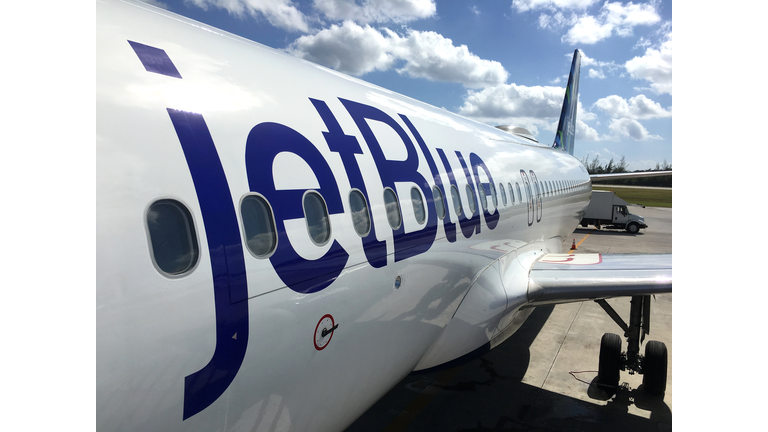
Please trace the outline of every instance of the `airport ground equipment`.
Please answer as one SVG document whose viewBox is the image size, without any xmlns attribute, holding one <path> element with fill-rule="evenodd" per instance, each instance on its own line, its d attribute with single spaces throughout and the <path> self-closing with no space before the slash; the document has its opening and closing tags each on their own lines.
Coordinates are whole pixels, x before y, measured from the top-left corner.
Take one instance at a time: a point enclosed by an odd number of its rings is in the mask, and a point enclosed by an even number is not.
<svg viewBox="0 0 768 432">
<path fill-rule="evenodd" d="M 642 228 L 647 228 L 647 224 L 642 216 L 631 214 L 628 209 L 628 203 L 615 195 L 613 191 L 593 191 L 591 199 L 584 216 L 581 221 L 581 226 L 586 227 L 593 224 L 597 229 L 603 228 L 624 229 L 633 234 L 636 233 Z"/>
</svg>

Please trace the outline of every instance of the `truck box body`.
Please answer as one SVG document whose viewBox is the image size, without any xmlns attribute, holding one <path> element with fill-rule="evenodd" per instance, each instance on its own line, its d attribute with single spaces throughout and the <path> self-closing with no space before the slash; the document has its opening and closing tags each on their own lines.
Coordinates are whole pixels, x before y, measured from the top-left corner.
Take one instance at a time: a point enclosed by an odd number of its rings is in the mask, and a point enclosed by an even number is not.
<svg viewBox="0 0 768 432">
<path fill-rule="evenodd" d="M 629 203 L 618 197 L 611 191 L 594 191 L 593 189 L 590 203 L 586 210 L 584 218 L 610 221 L 612 218 L 614 205 L 620 205 L 627 206 Z"/>
</svg>

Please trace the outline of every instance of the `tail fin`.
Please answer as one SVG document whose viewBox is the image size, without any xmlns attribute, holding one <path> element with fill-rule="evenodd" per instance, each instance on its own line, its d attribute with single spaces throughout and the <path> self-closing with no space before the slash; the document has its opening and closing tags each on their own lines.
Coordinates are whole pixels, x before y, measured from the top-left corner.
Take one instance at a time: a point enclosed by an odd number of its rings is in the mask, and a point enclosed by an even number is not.
<svg viewBox="0 0 768 432">
<path fill-rule="evenodd" d="M 561 113 L 553 147 L 573 155 L 574 149 L 574 142 L 576 126 L 576 120 L 581 54 L 577 48 L 574 53 L 570 74 L 567 85 Z"/>
</svg>

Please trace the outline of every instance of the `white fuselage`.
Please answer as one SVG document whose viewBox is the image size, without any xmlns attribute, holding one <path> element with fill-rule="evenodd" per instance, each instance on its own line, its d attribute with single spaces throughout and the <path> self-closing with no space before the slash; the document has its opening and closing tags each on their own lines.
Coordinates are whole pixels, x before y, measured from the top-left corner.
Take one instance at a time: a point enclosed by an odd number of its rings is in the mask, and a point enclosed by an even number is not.
<svg viewBox="0 0 768 432">
<path fill-rule="evenodd" d="M 566 153 L 527 143 L 524 139 L 177 16 L 143 5 L 110 1 L 97 3 L 97 423 L 98 430 L 342 430 L 410 372 L 443 364 L 507 337 L 516 312 L 526 300 L 527 265 L 535 254 L 559 252 L 561 243 L 578 224 L 591 194 L 589 177 L 579 161 Z M 149 207 L 160 199 L 183 204 L 191 214 L 199 255 L 193 267 L 179 275 L 165 274 L 154 260 L 147 220 Z M 277 239 L 275 250 L 261 257 L 247 248 L 240 205 L 247 196 L 261 196 L 272 208 Z M 318 243 L 311 238 L 301 208 L 306 191 L 316 191 L 327 204 L 330 238 Z M 145 69 L 138 49 L 128 41 L 163 50 L 182 78 Z M 374 230 L 366 238 L 355 231 L 349 198 L 351 190 L 364 192 Z M 397 194 L 402 221 L 395 230 L 389 224 L 383 193 L 388 187 Z M 319 323 L 328 314 L 338 326 L 329 336 L 319 337 Z M 444 194 L 445 219 L 438 218 L 432 191 L 435 186 Z M 450 190 L 453 184 L 459 192 L 464 220 L 455 213 Z M 411 198 L 414 190 L 424 201 L 423 223 Z M 501 291 L 485 279 L 508 276 Z M 487 210 L 477 196 L 480 186 L 486 191 Z M 469 184 L 477 211 L 470 214 Z M 509 278 L 517 264 L 520 284 Z M 200 134 L 207 128 L 211 143 Z"/>
</svg>

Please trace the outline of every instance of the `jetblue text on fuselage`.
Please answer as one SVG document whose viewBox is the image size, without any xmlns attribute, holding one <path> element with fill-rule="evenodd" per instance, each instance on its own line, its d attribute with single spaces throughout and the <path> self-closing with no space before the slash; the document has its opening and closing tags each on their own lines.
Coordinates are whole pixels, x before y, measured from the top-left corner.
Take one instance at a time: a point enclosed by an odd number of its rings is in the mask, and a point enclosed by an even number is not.
<svg viewBox="0 0 768 432">
<path fill-rule="evenodd" d="M 285 224 L 287 220 L 304 218 L 302 200 L 305 190 L 281 190 L 276 187 L 273 174 L 273 164 L 277 154 L 290 152 L 304 160 L 317 178 L 319 185 L 318 191 L 326 201 L 329 214 L 344 213 L 343 197 L 329 164 L 315 145 L 294 129 L 279 123 L 265 122 L 252 128 L 247 138 L 245 160 L 250 191 L 263 195 L 272 207 L 278 236 L 276 250 L 269 258 L 273 267 L 286 286 L 300 293 L 311 293 L 327 288 L 346 266 L 349 255 L 335 239 L 323 256 L 315 260 L 307 260 L 299 255 L 287 237 Z M 419 158 L 416 147 L 404 128 L 392 117 L 377 108 L 348 100 L 340 99 L 362 136 L 374 161 L 383 188 L 395 189 L 396 182 L 415 185 L 426 199 L 428 209 L 426 222 L 422 228 L 411 232 L 406 232 L 404 224 L 392 230 L 395 263 L 426 252 L 435 241 L 439 222 L 430 183 L 418 170 Z M 327 128 L 323 134 L 329 149 L 341 158 L 351 188 L 359 190 L 370 204 L 370 193 L 380 194 L 383 190 L 369 191 L 355 156 L 364 152 L 356 136 L 346 134 L 324 100 L 309 99 Z M 481 187 L 488 197 L 491 193 L 490 185 L 495 181 L 484 161 L 474 153 L 470 153 L 468 163 L 460 152 L 455 152 L 472 193 L 471 199 L 479 194 L 476 188 Z M 481 231 L 480 211 L 489 229 L 494 229 L 499 221 L 499 212 L 494 208 L 492 214 L 485 206 L 475 205 L 473 210 L 467 209 L 457 218 L 461 233 L 467 238 Z M 390 128 L 399 138 L 406 151 L 405 160 L 387 160 L 383 147 L 372 130 L 370 122 L 378 122 Z M 386 242 L 378 238 L 373 223 L 369 232 L 361 240 L 368 264 L 376 268 L 385 266 L 387 262 Z M 434 183 L 444 197 L 448 196 L 435 160 L 423 139 L 407 116 L 398 115 L 413 136 L 427 164 Z M 447 214 L 442 221 L 447 240 L 454 243 L 457 239 L 456 226 Z M 457 186 L 453 170 L 442 149 L 436 149 L 451 184 Z M 484 172 L 488 182 L 481 182 L 480 169 Z"/>
</svg>

